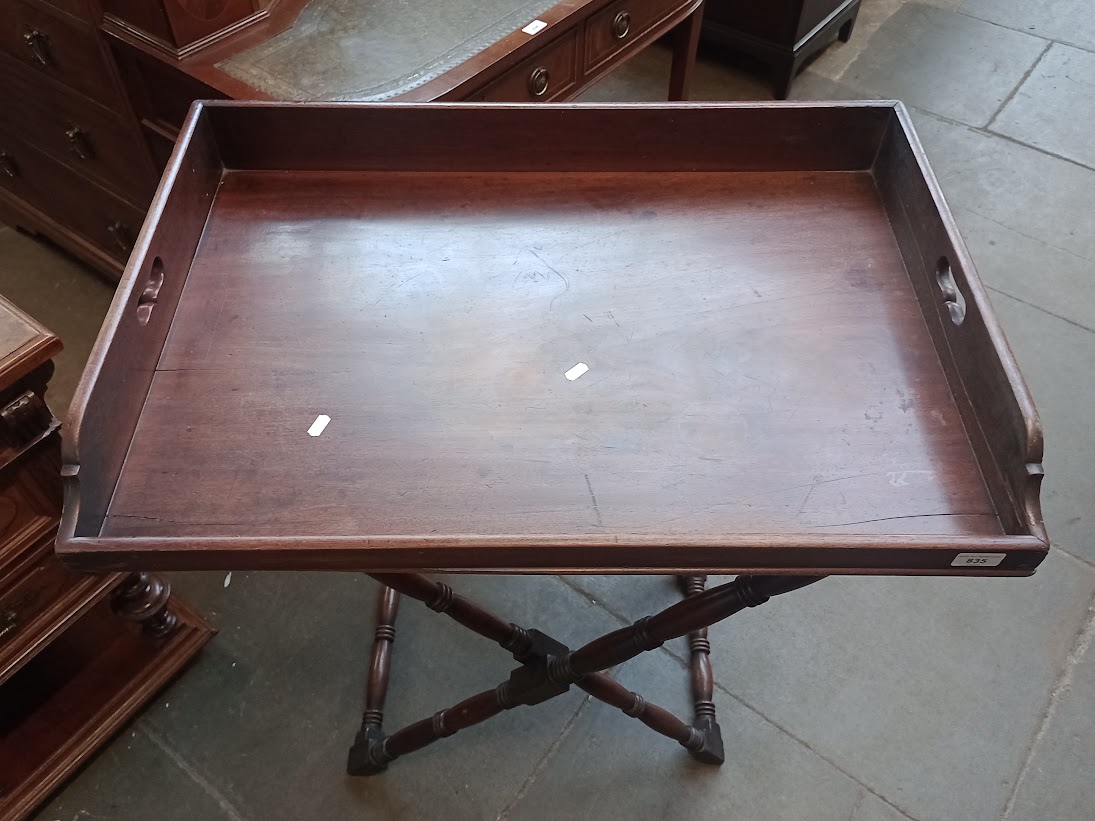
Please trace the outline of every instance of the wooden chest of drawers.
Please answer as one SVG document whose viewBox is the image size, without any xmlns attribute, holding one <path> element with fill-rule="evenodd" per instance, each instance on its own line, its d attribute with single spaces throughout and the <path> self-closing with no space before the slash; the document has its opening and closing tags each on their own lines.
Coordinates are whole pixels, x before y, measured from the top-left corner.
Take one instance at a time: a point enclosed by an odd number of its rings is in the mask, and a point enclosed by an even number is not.
<svg viewBox="0 0 1095 821">
<path fill-rule="evenodd" d="M 212 634 L 203 621 L 175 599 L 166 610 L 166 590 L 148 574 L 85 575 L 72 570 L 56 560 L 54 545 L 61 505 L 59 425 L 45 403 L 46 388 L 53 369 L 51 359 L 60 349 L 60 340 L 0 297 L 0 706 L 0 817 L 6 821 L 23 818 L 193 656 Z M 145 588 L 163 597 L 164 629 L 144 630 L 117 617 L 137 612 L 131 605 Z"/>
<path fill-rule="evenodd" d="M 146 142 L 137 126 L 112 59 L 97 28 L 96 14 L 86 0 L 0 0 L 0 129 L 0 219 L 47 236 L 115 278 L 119 276 L 137 234 L 158 178 Z"/>
<path fill-rule="evenodd" d="M 118 109 L 122 104 L 120 90 L 113 79 L 108 62 L 101 50 L 97 32 L 66 15 L 46 10 L 25 0 L 10 1 L 0 24 L 0 48 L 32 68 L 113 109 Z"/>
</svg>

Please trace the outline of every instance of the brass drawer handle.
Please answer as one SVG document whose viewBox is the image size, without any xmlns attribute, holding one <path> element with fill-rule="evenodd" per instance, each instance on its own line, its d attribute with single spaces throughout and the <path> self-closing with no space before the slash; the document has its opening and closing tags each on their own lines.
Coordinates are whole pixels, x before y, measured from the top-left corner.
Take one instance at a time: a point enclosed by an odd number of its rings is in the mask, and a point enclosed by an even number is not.
<svg viewBox="0 0 1095 821">
<path fill-rule="evenodd" d="M 47 67 L 52 66 L 53 62 L 48 35 L 36 29 L 28 29 L 23 35 L 23 39 L 26 44 L 40 64 Z"/>
<path fill-rule="evenodd" d="M 0 173 L 13 180 L 20 176 L 18 165 L 14 157 L 6 151 L 0 151 Z"/>
<path fill-rule="evenodd" d="M 71 126 L 65 133 L 70 145 L 71 150 L 82 159 L 89 160 L 95 158 L 95 152 L 93 143 L 88 132 L 78 126 Z"/>
<path fill-rule="evenodd" d="M 541 97 L 545 95 L 549 86 L 550 77 L 548 69 L 544 67 L 538 67 L 531 72 L 528 82 L 528 88 L 530 93 L 535 97 Z"/>
<path fill-rule="evenodd" d="M 631 15 L 626 11 L 621 11 L 615 15 L 612 25 L 612 32 L 615 39 L 620 40 L 624 39 L 628 34 L 630 30 L 631 20 Z"/>
<path fill-rule="evenodd" d="M 119 249 L 124 252 L 130 252 L 134 244 L 134 240 L 132 232 L 128 226 L 119 221 L 114 221 L 107 228 L 108 233 L 110 233 Z"/>
</svg>

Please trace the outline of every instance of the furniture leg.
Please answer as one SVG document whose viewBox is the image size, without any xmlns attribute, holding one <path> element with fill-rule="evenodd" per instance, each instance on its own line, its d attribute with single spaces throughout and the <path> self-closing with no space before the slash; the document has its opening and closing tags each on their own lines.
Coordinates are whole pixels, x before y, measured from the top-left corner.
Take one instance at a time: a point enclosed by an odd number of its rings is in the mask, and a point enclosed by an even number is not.
<svg viewBox="0 0 1095 821">
<path fill-rule="evenodd" d="M 822 576 L 759 577 L 745 576 L 711 590 L 692 593 L 684 601 L 602 637 L 574 651 L 538 630 L 526 629 L 504 621 L 452 591 L 449 586 L 415 574 L 372 574 L 386 589 L 415 598 L 511 651 L 522 665 L 511 672 L 509 680 L 385 737 L 378 722 L 372 732 L 360 731 L 350 751 L 347 770 L 350 775 L 374 775 L 384 770 L 391 761 L 519 705 L 534 705 L 563 694 L 573 684 L 680 743 L 698 760 L 717 764 L 724 760 L 720 734 L 687 724 L 599 672 L 677 637 L 700 630 L 745 608 L 757 606 L 773 596 L 817 582 Z"/>
<path fill-rule="evenodd" d="M 786 100 L 789 95 L 793 81 L 797 73 L 798 65 L 796 58 L 792 54 L 773 63 L 772 81 L 775 98 L 779 100 Z"/>
<path fill-rule="evenodd" d="M 688 633 L 690 656 L 690 673 L 694 712 L 693 726 L 707 739 L 706 752 L 717 750 L 717 761 L 711 757 L 703 758 L 696 752 L 691 751 L 693 756 L 706 763 L 721 763 L 724 759 L 721 729 L 717 722 L 713 697 L 714 680 L 710 657 L 710 644 L 708 640 L 708 631 L 706 627 Z M 677 576 L 686 598 L 704 593 L 707 576 Z"/>
<path fill-rule="evenodd" d="M 161 638 L 169 634 L 177 625 L 177 616 L 169 609 L 170 584 L 159 576 L 149 572 L 135 572 L 125 578 L 112 595 L 111 607 L 114 613 L 121 618 L 139 623 L 146 634 L 156 638 Z"/>
<path fill-rule="evenodd" d="M 690 88 L 702 23 L 703 5 L 701 5 L 673 30 L 673 52 L 668 101 L 684 101 L 689 99 Z"/>
<path fill-rule="evenodd" d="M 856 16 L 853 16 L 843 24 L 841 26 L 838 33 L 838 39 L 842 42 L 848 42 L 854 29 L 856 20 Z"/>
<path fill-rule="evenodd" d="M 371 739 L 383 739 L 383 710 L 389 683 L 392 648 L 395 638 L 395 626 L 401 594 L 392 588 L 383 586 L 378 599 L 375 635 L 370 668 L 366 684 L 365 701 L 361 727 L 354 742 L 354 748 L 368 749 Z"/>
<path fill-rule="evenodd" d="M 595 673 L 587 676 L 577 682 L 577 686 L 595 698 L 619 709 L 626 715 L 636 718 L 652 729 L 678 742 L 696 759 L 705 763 L 722 764 L 724 759 L 721 736 L 708 734 L 701 729 L 687 724 L 668 711 L 646 701 L 641 695 L 629 690 L 602 673 Z"/>
<path fill-rule="evenodd" d="M 390 762 L 519 705 L 534 705 L 568 691 L 569 685 L 558 686 L 547 679 L 547 658 L 554 653 L 566 652 L 567 648 L 539 631 L 529 630 L 534 646 L 524 665 L 513 671 L 509 679 L 494 688 L 475 695 L 426 719 L 414 723 L 386 737 L 378 725 L 371 725 L 372 732 L 360 731 L 349 754 L 347 770 L 350 775 L 375 775 L 385 770 Z M 594 697 L 620 709 L 658 732 L 675 740 L 700 760 L 721 764 L 721 749 L 712 751 L 704 734 L 601 673 L 592 673 L 576 684 Z"/>
</svg>

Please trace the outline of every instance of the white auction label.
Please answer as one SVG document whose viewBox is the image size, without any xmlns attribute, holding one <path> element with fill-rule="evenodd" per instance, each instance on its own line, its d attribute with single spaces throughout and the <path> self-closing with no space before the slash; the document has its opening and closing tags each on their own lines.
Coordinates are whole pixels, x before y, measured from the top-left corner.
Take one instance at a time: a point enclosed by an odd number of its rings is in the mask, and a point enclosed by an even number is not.
<svg viewBox="0 0 1095 821">
<path fill-rule="evenodd" d="M 546 22 L 539 20 L 534 20 L 520 30 L 523 32 L 530 35 L 534 35 L 546 28 L 547 24 Z"/>
<path fill-rule="evenodd" d="M 585 363 L 579 362 L 564 373 L 565 378 L 570 381 L 574 381 L 575 380 L 587 372 L 588 372 L 589 368 Z"/>
<path fill-rule="evenodd" d="M 998 566 L 1006 557 L 1007 553 L 961 553 L 956 556 L 950 565 L 957 567 L 991 567 Z"/>
<path fill-rule="evenodd" d="M 313 437 L 317 437 L 321 435 L 326 427 L 330 423 L 331 419 L 328 415 L 319 415 L 307 431 L 308 435 Z"/>
</svg>

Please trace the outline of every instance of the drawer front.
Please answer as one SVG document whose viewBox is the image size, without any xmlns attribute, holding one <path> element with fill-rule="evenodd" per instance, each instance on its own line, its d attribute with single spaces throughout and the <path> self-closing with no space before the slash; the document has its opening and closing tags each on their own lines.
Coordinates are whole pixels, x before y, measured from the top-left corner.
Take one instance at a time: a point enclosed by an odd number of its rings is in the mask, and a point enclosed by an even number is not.
<svg viewBox="0 0 1095 821">
<path fill-rule="evenodd" d="M 523 61 L 480 92 L 471 96 L 471 100 L 499 102 L 528 102 L 549 101 L 564 95 L 577 85 L 577 31 L 570 31 L 540 50 L 537 54 Z"/>
<path fill-rule="evenodd" d="M 586 29 L 585 52 L 585 68 L 587 72 L 614 56 L 631 42 L 645 34 L 684 4 L 678 0 L 619 0 L 588 19 Z"/>
<path fill-rule="evenodd" d="M 121 262 L 126 261 L 144 218 L 143 212 L 67 167 L 0 130 L 0 185 L 26 202 L 84 237 Z"/>
<path fill-rule="evenodd" d="M 140 134 L 118 118 L 116 114 L 54 83 L 50 83 L 14 59 L 0 54 L 0 75 L 8 79 L 0 85 L 0 127 L 59 159 L 77 171 L 98 181 L 140 205 L 147 205 L 155 189 L 156 181 Z"/>
<path fill-rule="evenodd" d="M 36 486 L 16 482 L 8 485 L 0 490 L 0 544 L 16 547 L 15 543 L 25 544 L 36 539 L 56 521 L 59 510 L 52 509 Z M 7 550 L 0 550 L 0 559 L 6 559 Z"/>
<path fill-rule="evenodd" d="M 97 31 L 90 26 L 46 12 L 25 2 L 11 2 L 0 24 L 0 47 L 32 69 L 55 79 L 113 108 L 121 106 L 120 94 L 100 46 Z"/>
<path fill-rule="evenodd" d="M 48 444 L 39 446 L 36 452 L 18 463 L 7 467 L 0 475 L 0 592 L 12 577 L 9 570 L 22 564 L 27 551 L 55 529 L 61 510 L 61 486 L 59 474 L 59 439 L 54 439 Z"/>
<path fill-rule="evenodd" d="M 6 579 L 4 587 L 0 591 L 0 652 L 20 638 L 27 635 L 27 630 L 52 609 L 56 609 L 58 600 L 78 585 L 87 585 L 88 577 L 64 566 L 53 554 L 51 537 L 40 549 L 36 549 L 36 560 L 14 574 L 14 578 Z"/>
</svg>

